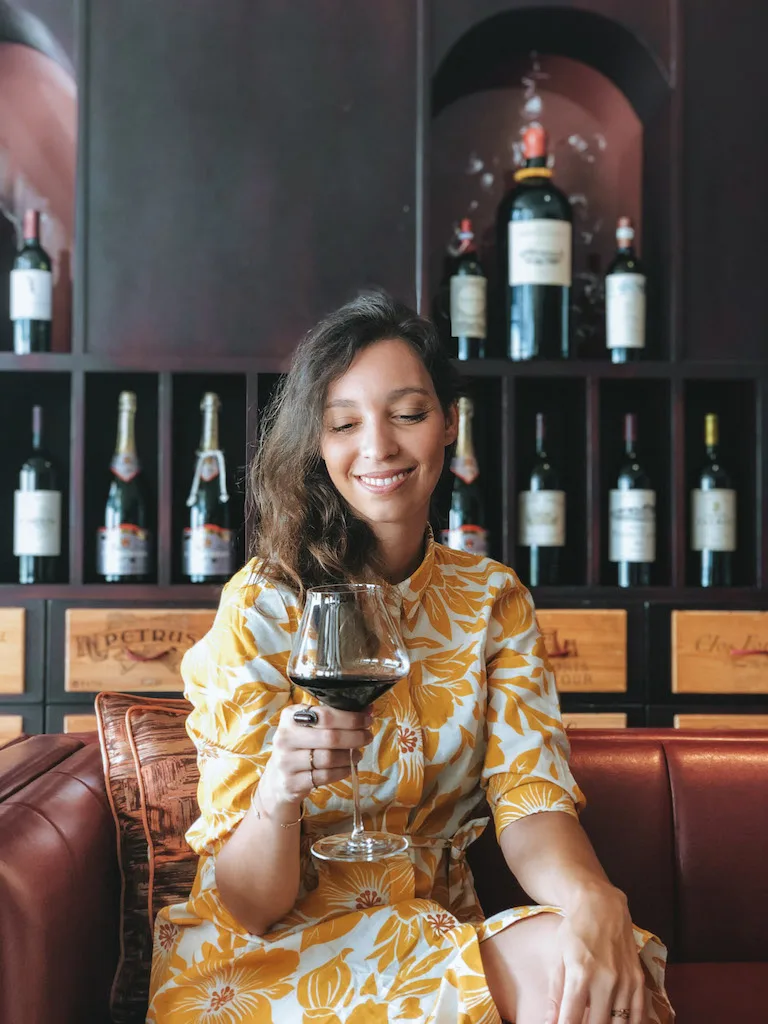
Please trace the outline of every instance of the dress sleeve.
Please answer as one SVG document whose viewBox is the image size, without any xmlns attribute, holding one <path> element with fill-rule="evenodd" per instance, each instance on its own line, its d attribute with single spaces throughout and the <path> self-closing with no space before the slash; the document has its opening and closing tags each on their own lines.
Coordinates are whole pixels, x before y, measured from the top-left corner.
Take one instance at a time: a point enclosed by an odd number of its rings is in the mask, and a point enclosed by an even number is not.
<svg viewBox="0 0 768 1024">
<path fill-rule="evenodd" d="M 254 790 L 269 759 L 274 734 L 282 708 L 290 701 L 290 684 L 286 672 L 296 620 L 295 610 L 289 610 L 276 587 L 268 583 L 249 584 L 250 569 L 246 567 L 225 586 L 213 625 L 207 634 L 185 654 L 181 667 L 186 697 L 193 705 L 185 727 L 195 745 L 200 776 L 198 794 L 200 816 L 186 834 L 187 841 L 197 854 L 215 854 L 246 814 Z"/>
<path fill-rule="evenodd" d="M 570 748 L 562 723 L 555 681 L 536 620 L 533 601 L 528 591 L 511 571 L 497 594 L 492 609 L 486 649 L 487 686 L 487 746 L 481 780 L 493 813 L 497 838 L 507 824 L 531 813 L 556 810 L 576 816 L 586 802 L 571 773 L 569 765 Z"/>
</svg>

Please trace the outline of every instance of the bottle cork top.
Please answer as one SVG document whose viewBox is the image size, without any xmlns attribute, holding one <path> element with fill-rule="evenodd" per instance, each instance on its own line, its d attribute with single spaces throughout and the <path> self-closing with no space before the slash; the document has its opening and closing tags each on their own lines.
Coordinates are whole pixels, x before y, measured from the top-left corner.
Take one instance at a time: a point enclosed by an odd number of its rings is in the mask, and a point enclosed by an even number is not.
<svg viewBox="0 0 768 1024">
<path fill-rule="evenodd" d="M 707 414 L 705 417 L 705 442 L 708 447 L 716 446 L 719 442 L 719 423 L 717 414 Z"/>
<path fill-rule="evenodd" d="M 122 391 L 119 396 L 119 409 L 122 411 L 128 411 L 135 412 L 137 407 L 136 393 L 130 391 Z"/>
<path fill-rule="evenodd" d="M 631 218 L 627 216 L 620 216 L 617 221 L 616 236 L 618 242 L 625 242 L 632 241 L 635 236 L 635 232 L 633 222 Z"/>
<path fill-rule="evenodd" d="M 40 223 L 41 215 L 39 210 L 31 209 L 25 211 L 23 219 L 23 238 L 26 240 L 30 239 L 39 240 L 40 236 Z"/>
<path fill-rule="evenodd" d="M 219 397 L 216 393 L 210 392 L 205 392 L 200 404 L 200 408 L 202 412 L 207 408 L 211 408 L 218 409 L 221 404 Z"/>
<path fill-rule="evenodd" d="M 536 124 L 528 127 L 523 136 L 523 153 L 526 159 L 533 159 L 539 157 L 546 157 L 548 148 L 548 140 L 546 130 L 540 125 Z"/>
<path fill-rule="evenodd" d="M 459 412 L 460 416 L 466 416 L 471 417 L 473 416 L 474 408 L 472 400 L 469 397 L 463 396 L 459 398 L 458 403 Z"/>
<path fill-rule="evenodd" d="M 471 219 L 465 218 L 460 221 L 459 232 L 459 238 L 473 238 L 474 234 Z"/>
</svg>

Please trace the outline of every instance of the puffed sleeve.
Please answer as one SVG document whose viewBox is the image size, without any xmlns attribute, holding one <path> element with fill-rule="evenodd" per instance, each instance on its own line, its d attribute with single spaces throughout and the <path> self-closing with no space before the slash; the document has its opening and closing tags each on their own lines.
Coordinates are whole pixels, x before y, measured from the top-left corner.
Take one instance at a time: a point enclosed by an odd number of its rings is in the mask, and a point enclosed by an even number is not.
<svg viewBox="0 0 768 1024">
<path fill-rule="evenodd" d="M 488 740 L 481 779 L 493 814 L 497 838 L 508 823 L 532 813 L 555 810 L 576 816 L 586 802 L 569 769 L 570 747 L 563 728 L 555 682 L 536 620 L 533 601 L 528 591 L 510 569 L 496 596 L 492 609 L 486 649 L 487 687 L 488 692 L 487 721 Z"/>
<path fill-rule="evenodd" d="M 186 697 L 193 705 L 185 727 L 196 747 L 200 778 L 198 789 L 200 816 L 186 834 L 187 841 L 198 854 L 215 854 L 247 812 L 253 791 L 269 759 L 273 737 L 282 708 L 290 701 L 290 684 L 286 672 L 296 621 L 295 610 L 289 607 L 276 587 L 267 582 L 252 583 L 251 570 L 248 565 L 225 586 L 215 620 L 209 632 L 185 654 L 181 668 Z"/>
</svg>

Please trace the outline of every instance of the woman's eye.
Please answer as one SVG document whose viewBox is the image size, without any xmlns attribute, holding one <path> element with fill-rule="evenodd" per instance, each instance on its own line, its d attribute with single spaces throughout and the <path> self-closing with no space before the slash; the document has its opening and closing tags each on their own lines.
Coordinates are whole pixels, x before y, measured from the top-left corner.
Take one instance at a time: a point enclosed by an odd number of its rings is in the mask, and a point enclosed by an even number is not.
<svg viewBox="0 0 768 1024">
<path fill-rule="evenodd" d="M 352 423 L 347 423 L 330 427 L 331 432 L 338 433 L 345 432 L 352 428 L 355 425 Z"/>
<path fill-rule="evenodd" d="M 413 414 L 400 414 L 398 418 L 405 421 L 410 422 L 420 422 L 426 418 L 427 414 L 426 412 L 420 412 Z"/>
</svg>

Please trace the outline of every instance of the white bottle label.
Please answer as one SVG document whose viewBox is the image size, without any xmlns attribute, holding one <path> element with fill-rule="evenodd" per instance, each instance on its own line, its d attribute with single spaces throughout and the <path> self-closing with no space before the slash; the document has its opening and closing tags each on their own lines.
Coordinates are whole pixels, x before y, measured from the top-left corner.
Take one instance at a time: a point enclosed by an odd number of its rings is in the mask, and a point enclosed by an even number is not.
<svg viewBox="0 0 768 1024">
<path fill-rule="evenodd" d="M 114 453 L 111 463 L 112 473 L 125 482 L 129 482 L 140 472 L 140 465 L 136 453 Z"/>
<path fill-rule="evenodd" d="M 17 269 L 10 272 L 10 320 L 27 319 L 45 321 L 50 321 L 52 314 L 52 275 L 50 271 L 37 269 Z"/>
<path fill-rule="evenodd" d="M 58 556 L 61 551 L 61 492 L 48 490 L 22 491 L 16 490 L 14 497 L 14 555 L 41 556 Z"/>
<path fill-rule="evenodd" d="M 509 238 L 509 282 L 511 286 L 531 284 L 572 286 L 572 225 L 567 221 L 544 219 L 510 221 L 508 226 Z"/>
<path fill-rule="evenodd" d="M 465 525 L 460 527 L 453 528 L 443 532 L 445 538 L 444 543 L 452 549 L 480 555 L 487 555 L 488 548 L 487 539 L 487 531 L 482 527 L 471 525 Z"/>
<path fill-rule="evenodd" d="M 453 275 L 450 281 L 450 307 L 451 333 L 453 337 L 464 337 L 482 339 L 486 337 L 487 278 L 481 276 L 469 275 Z"/>
<path fill-rule="evenodd" d="M 656 493 L 652 490 L 625 490 L 611 489 L 610 494 L 610 506 L 609 561 L 616 562 L 650 563 L 655 561 L 656 549 Z"/>
<path fill-rule="evenodd" d="M 183 538 L 183 571 L 185 575 L 206 577 L 211 576 L 230 576 L 233 571 L 232 531 L 209 524 L 193 528 L 185 528 Z"/>
<path fill-rule="evenodd" d="M 538 491 L 522 491 L 519 495 L 519 545 L 529 547 L 560 547 L 565 545 L 565 530 L 566 496 L 563 490 L 542 490 Z"/>
<path fill-rule="evenodd" d="M 479 469 L 477 461 L 474 456 L 465 456 L 455 455 L 452 459 L 450 468 L 452 473 L 469 485 L 479 476 Z"/>
<path fill-rule="evenodd" d="M 697 551 L 707 550 L 726 552 L 736 551 L 736 491 L 731 489 L 717 488 L 709 490 L 693 489 L 692 494 L 692 550 Z"/>
<path fill-rule="evenodd" d="M 97 570 L 100 575 L 139 576 L 147 574 L 149 569 L 149 548 L 150 536 L 148 531 L 130 524 L 123 524 L 117 527 L 99 528 L 97 542 Z"/>
<path fill-rule="evenodd" d="M 619 348 L 640 349 L 645 348 L 646 296 L 646 279 L 644 275 L 632 273 L 614 273 L 606 276 L 606 342 L 609 349 Z"/>
</svg>

